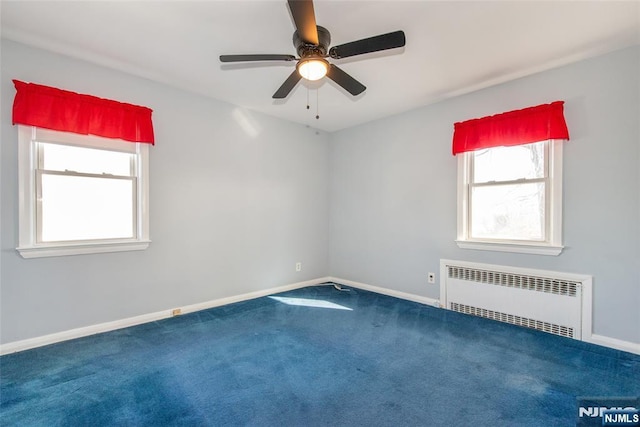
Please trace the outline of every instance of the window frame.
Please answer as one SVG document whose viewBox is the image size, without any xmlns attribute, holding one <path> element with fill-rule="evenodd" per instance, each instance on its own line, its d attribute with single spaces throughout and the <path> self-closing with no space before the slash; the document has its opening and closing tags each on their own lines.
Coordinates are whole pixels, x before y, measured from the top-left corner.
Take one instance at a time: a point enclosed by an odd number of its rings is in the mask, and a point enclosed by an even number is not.
<svg viewBox="0 0 640 427">
<path fill-rule="evenodd" d="M 470 234 L 471 228 L 471 195 L 472 159 L 473 151 L 457 154 L 457 167 L 458 171 L 457 182 L 457 246 L 463 249 L 485 250 L 507 252 L 557 256 L 561 253 L 564 247 L 562 243 L 562 164 L 563 140 L 546 140 L 545 145 L 545 168 L 547 172 L 545 190 L 545 240 L 516 240 L 472 238 Z"/>
<path fill-rule="evenodd" d="M 149 234 L 149 155 L 148 144 L 131 142 L 88 135 L 82 135 L 45 129 L 32 126 L 18 125 L 19 217 L 19 245 L 16 249 L 23 258 L 32 258 L 127 251 L 142 250 L 147 249 L 150 243 Z M 38 196 L 37 175 L 43 171 L 39 168 L 38 142 L 125 152 L 134 154 L 133 177 L 135 183 L 134 194 L 134 234 L 132 238 L 79 240 L 70 241 L 40 242 L 38 236 L 40 230 L 38 226 Z"/>
</svg>

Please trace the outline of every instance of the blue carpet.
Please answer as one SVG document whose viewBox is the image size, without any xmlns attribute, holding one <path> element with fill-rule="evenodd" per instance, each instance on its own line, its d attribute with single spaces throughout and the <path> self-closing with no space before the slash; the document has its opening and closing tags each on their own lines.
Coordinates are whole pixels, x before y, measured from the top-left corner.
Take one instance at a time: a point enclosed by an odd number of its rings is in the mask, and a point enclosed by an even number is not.
<svg viewBox="0 0 640 427">
<path fill-rule="evenodd" d="M 174 426 L 298 426 L 575 426 L 578 396 L 640 396 L 640 356 L 489 320 L 477 318 L 356 289 L 340 292 L 329 286 L 316 286 L 212 309 L 0 357 L 1 380 L 0 421 L 4 426 Z"/>
</svg>

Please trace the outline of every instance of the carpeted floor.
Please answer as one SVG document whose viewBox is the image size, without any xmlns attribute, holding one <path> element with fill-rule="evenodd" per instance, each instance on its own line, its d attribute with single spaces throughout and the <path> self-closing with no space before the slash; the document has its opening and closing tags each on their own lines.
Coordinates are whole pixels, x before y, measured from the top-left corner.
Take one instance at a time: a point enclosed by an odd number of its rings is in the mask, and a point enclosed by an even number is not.
<svg viewBox="0 0 640 427">
<path fill-rule="evenodd" d="M 14 354 L 0 357 L 1 396 L 0 423 L 4 426 L 171 426 L 319 426 L 575 426 L 578 396 L 640 396 L 640 356 L 505 324 L 455 313 L 356 289 L 341 292 L 330 286 L 315 286 Z"/>
</svg>

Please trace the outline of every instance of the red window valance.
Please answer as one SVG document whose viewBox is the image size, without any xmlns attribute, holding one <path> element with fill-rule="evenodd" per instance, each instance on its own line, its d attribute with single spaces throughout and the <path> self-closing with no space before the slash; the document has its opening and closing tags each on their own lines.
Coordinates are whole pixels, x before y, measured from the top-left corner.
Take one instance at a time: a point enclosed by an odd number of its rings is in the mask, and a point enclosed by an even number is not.
<svg viewBox="0 0 640 427">
<path fill-rule="evenodd" d="M 13 124 L 20 124 L 61 131 L 76 133 L 86 135 L 90 134 L 110 138 L 116 138 L 128 141 L 154 144 L 154 135 L 151 117 L 152 110 L 146 107 L 133 105 L 36 84 L 13 80 L 17 92 L 13 103 Z"/>
<path fill-rule="evenodd" d="M 454 124 L 453 148 L 453 154 L 499 146 L 507 146 L 520 145 L 552 139 L 569 139 L 568 129 L 563 114 L 563 101 L 556 101 L 551 103 L 476 119 L 460 122 Z"/>
</svg>

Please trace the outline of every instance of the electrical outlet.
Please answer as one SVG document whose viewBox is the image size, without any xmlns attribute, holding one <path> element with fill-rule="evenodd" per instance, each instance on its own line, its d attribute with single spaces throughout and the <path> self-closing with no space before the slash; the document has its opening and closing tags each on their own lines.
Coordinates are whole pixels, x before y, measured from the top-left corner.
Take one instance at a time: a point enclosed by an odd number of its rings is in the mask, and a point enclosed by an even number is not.
<svg viewBox="0 0 640 427">
<path fill-rule="evenodd" d="M 433 284 L 435 283 L 435 273 L 431 272 L 429 272 L 428 275 L 428 283 Z"/>
<path fill-rule="evenodd" d="M 177 316 L 182 314 L 181 309 L 179 308 L 175 309 L 173 309 L 172 312 L 172 316 Z"/>
<path fill-rule="evenodd" d="M 295 268 L 296 272 L 300 272 L 302 269 L 302 264 L 301 262 L 297 262 L 295 266 Z"/>
</svg>

